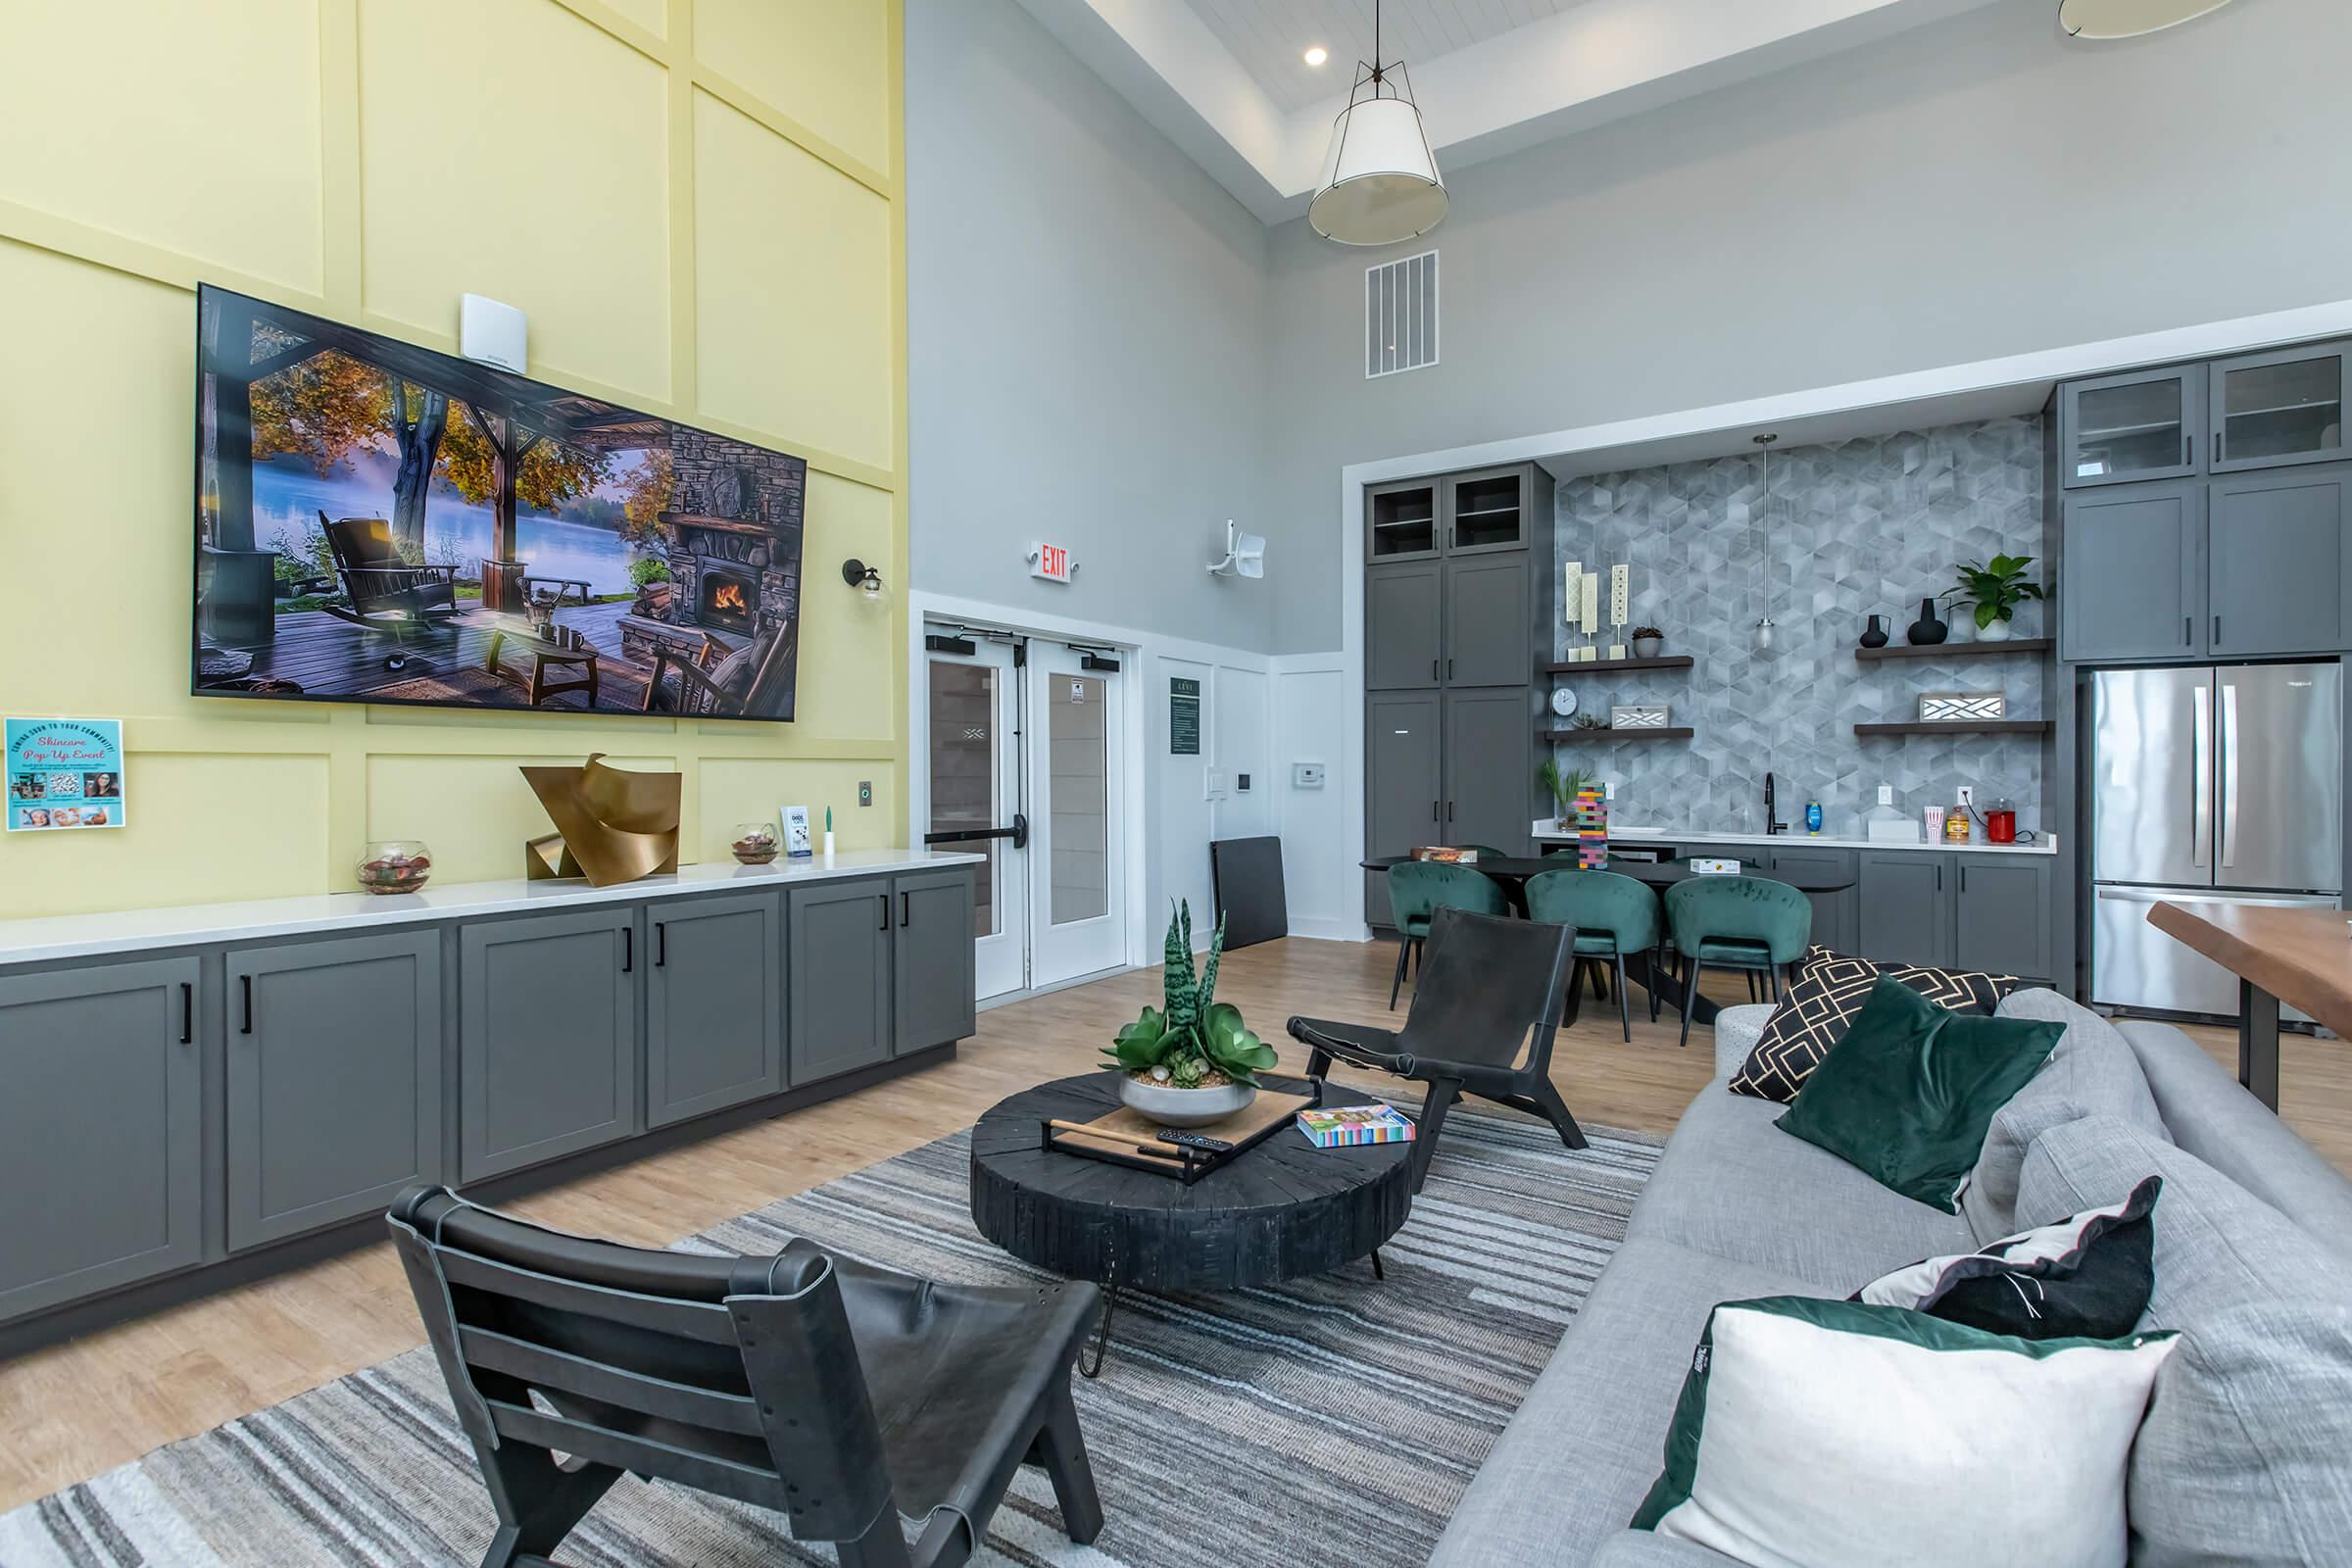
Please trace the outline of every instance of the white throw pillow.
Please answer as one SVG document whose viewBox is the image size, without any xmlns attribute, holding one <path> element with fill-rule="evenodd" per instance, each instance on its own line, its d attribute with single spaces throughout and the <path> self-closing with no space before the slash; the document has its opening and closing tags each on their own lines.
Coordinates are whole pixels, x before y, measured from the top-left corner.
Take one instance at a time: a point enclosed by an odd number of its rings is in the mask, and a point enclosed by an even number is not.
<svg viewBox="0 0 2352 1568">
<path fill-rule="evenodd" d="M 2159 1366 L 2176 1346 L 2171 1333 L 2145 1333 L 2115 1341 L 2011 1339 L 1895 1307 L 1789 1297 L 1719 1304 L 1696 1350 L 1667 1438 L 1665 1469 L 1632 1523 L 1760 1568 L 1843 1568 L 1858 1563 L 1948 1568 L 2122 1568 L 2128 1552 L 2125 1493 L 2130 1453 Z"/>
</svg>

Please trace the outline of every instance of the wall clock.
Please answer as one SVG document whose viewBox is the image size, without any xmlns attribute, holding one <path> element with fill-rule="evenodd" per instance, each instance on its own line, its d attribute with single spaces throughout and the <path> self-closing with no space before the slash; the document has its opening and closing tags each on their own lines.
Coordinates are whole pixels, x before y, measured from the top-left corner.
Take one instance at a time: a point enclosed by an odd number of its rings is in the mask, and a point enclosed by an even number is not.
<svg viewBox="0 0 2352 1568">
<path fill-rule="evenodd" d="M 1554 688 L 1550 698 L 1550 709 L 1555 715 L 1564 718 L 1572 716 L 1577 710 L 1578 700 L 1573 689 L 1564 687 Z"/>
</svg>

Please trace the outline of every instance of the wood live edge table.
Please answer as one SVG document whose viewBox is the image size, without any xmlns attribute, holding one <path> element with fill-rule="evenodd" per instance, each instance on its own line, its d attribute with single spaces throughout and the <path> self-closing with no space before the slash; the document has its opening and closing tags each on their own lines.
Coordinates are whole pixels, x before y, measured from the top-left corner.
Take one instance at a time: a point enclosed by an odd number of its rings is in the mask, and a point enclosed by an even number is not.
<svg viewBox="0 0 2352 1568">
<path fill-rule="evenodd" d="M 1043 1148 L 1043 1123 L 1050 1118 L 1088 1121 L 1119 1105 L 1117 1078 L 1107 1069 L 1046 1083 L 1000 1102 L 980 1118 L 970 1137 L 971 1214 L 979 1233 L 1015 1257 L 1064 1276 L 1102 1285 L 1104 1298 L 1089 1378 L 1099 1373 L 1120 1291 L 1167 1292 L 1247 1288 L 1323 1273 L 1368 1255 L 1376 1277 L 1383 1277 L 1378 1250 L 1403 1223 L 1411 1206 L 1409 1142 L 1318 1150 L 1295 1127 L 1285 1128 L 1189 1186 L 1171 1176 Z M 1325 1105 L 1377 1103 L 1377 1097 L 1326 1082 Z M 1263 1074 L 1262 1088 L 1300 1094 L 1307 1081 Z"/>
<path fill-rule="evenodd" d="M 2339 910 L 2182 900 L 2158 902 L 2149 909 L 2149 923 L 2240 977 L 2239 1082 L 2275 1112 L 2279 1100 L 2279 1002 L 2290 1003 L 2341 1036 L 2352 1037 L 2352 937 Z"/>
</svg>

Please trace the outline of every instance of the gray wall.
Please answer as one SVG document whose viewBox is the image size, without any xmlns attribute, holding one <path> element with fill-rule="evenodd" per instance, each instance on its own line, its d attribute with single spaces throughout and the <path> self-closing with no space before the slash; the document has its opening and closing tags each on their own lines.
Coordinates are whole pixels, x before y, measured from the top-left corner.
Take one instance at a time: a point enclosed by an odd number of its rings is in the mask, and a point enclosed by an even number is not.
<svg viewBox="0 0 2352 1568">
<path fill-rule="evenodd" d="M 1822 801 L 1830 833 L 1852 832 L 1886 782 L 1906 813 L 1955 801 L 1958 784 L 1977 785 L 1980 807 L 2002 795 L 2018 803 L 2021 826 L 2040 826 L 2040 742 L 2022 738 L 1970 736 L 1858 740 L 1854 723 L 1915 720 L 1920 692 L 2002 690 L 2011 717 L 2043 717 L 2039 661 L 2026 657 L 1900 660 L 1860 664 L 1851 657 L 1868 613 L 1886 614 L 1891 640 L 1900 644 L 1923 597 L 1948 588 L 1955 564 L 2003 553 L 2042 558 L 2041 419 L 2027 416 L 1775 452 L 1768 509 L 1757 457 L 1744 456 L 1574 479 L 1556 491 L 1558 559 L 1633 566 L 1633 623 L 1658 626 L 1671 652 L 1692 655 L 1696 667 L 1679 675 L 1563 677 L 1585 710 L 1605 716 L 1611 703 L 1668 704 L 1673 723 L 1696 728 L 1694 740 L 1558 748 L 1561 764 L 1593 767 L 1618 787 L 1614 814 L 1627 824 L 1761 830 L 1762 777 L 1774 771 L 1781 818 L 1801 834 L 1804 802 Z M 1766 603 L 1767 569 L 1776 647 L 1768 659 L 1752 653 L 1753 627 Z M 1555 580 L 1549 596 L 1557 658 L 1585 638 L 1568 636 Z M 2043 606 L 2024 606 L 2014 625 L 2021 636 L 2044 631 Z M 1974 637 L 1973 619 L 1939 609 L 1955 642 Z"/>
<path fill-rule="evenodd" d="M 1432 237 L 1444 256 L 1443 365 L 1367 383 L 1361 375 L 1361 274 L 1371 256 L 1328 245 L 1297 221 L 1274 233 L 1270 407 L 1279 422 L 1262 510 L 1278 581 L 1299 587 L 1271 632 L 1276 652 L 1338 647 L 1336 483 L 1343 465 L 2342 298 L 2352 238 L 2352 93 L 2344 90 L 2352 28 L 2343 0 L 2250 0 L 2195 24 L 2121 45 L 2085 46 L 2057 36 L 2050 0 L 2009 0 L 1882 43 L 1464 171 L 1450 179 L 1452 214 Z"/>
<path fill-rule="evenodd" d="M 1273 584 L 1211 580 L 1204 571 L 1230 515 L 1256 531 L 1267 444 L 1267 231 L 1010 0 L 906 0 L 911 582 L 922 589 L 1250 649 L 1268 647 Z M 1030 579 L 1022 549 L 1039 536 L 1070 546 L 1081 567 L 1067 587 Z"/>
</svg>

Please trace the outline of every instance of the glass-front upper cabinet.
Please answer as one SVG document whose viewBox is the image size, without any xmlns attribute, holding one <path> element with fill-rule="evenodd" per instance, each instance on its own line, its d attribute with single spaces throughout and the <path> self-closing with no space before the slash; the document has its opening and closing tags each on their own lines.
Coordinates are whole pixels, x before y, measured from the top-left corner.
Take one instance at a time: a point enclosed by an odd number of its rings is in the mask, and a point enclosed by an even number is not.
<svg viewBox="0 0 2352 1568">
<path fill-rule="evenodd" d="M 1416 481 L 1366 487 L 1367 541 L 1365 554 L 1369 562 L 1434 556 L 1439 549 L 1438 481 Z"/>
<path fill-rule="evenodd" d="M 2206 382 L 2205 367 L 2193 366 L 2160 370 L 2138 371 L 2068 384 L 2061 399 L 2061 478 L 2067 488 L 2186 476 L 2199 471 L 2197 447 Z"/>
<path fill-rule="evenodd" d="M 2218 472 L 2340 459 L 2346 456 L 2343 423 L 2352 342 L 2341 342 L 2251 355 L 2216 362 L 2210 369 L 2214 432 L 2211 467 Z"/>
<path fill-rule="evenodd" d="M 1529 471 L 1525 466 L 1471 472 L 1447 478 L 1447 554 L 1525 548 L 1528 539 L 1530 489 Z"/>
</svg>

